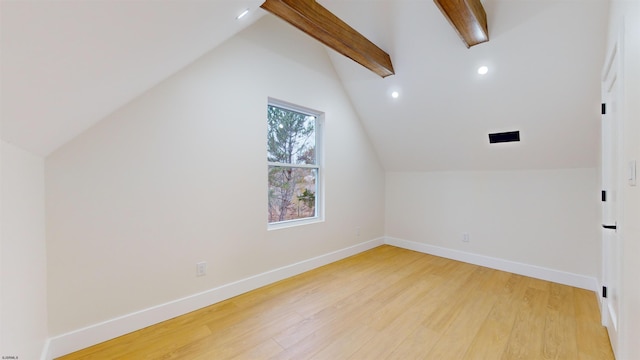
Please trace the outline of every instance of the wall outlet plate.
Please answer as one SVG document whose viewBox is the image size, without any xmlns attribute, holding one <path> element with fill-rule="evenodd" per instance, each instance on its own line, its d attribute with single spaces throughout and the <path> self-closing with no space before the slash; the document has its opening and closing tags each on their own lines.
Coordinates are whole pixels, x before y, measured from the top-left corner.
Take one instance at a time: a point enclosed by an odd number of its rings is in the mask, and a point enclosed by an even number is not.
<svg viewBox="0 0 640 360">
<path fill-rule="evenodd" d="M 196 265 L 196 276 L 204 276 L 206 275 L 207 267 L 207 263 L 205 262 L 198 262 Z"/>
</svg>

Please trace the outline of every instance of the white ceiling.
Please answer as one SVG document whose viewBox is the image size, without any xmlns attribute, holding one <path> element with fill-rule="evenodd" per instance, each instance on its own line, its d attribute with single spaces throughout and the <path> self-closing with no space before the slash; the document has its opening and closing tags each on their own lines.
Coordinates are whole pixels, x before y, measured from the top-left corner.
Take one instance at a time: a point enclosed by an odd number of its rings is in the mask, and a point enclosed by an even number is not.
<svg viewBox="0 0 640 360">
<path fill-rule="evenodd" d="M 46 155 L 150 88 L 195 60 L 262 16 L 263 12 L 253 12 L 238 22 L 235 17 L 246 8 L 256 9 L 262 0 L 70 0 L 10 1 L 2 0 L 0 14 L 1 51 L 2 139 L 39 155 Z"/>
<path fill-rule="evenodd" d="M 608 8 L 606 0 L 483 0 L 488 15 L 490 42 L 467 49 L 431 0 L 322 0 L 318 1 L 390 54 L 397 74 L 383 79 L 328 49 L 336 69 L 387 171 L 530 169 L 592 167 L 596 165 L 599 122 L 599 76 L 604 53 Z M 259 0 L 104 1 L 2 1 L 2 49 L 2 138 L 43 157 L 157 83 L 171 75 L 264 15 Z M 488 132 L 521 130 L 521 143 L 488 146 Z M 236 22 L 235 17 L 244 8 L 253 9 L 248 17 Z M 482 63 L 491 68 L 484 77 L 475 72 Z M 401 95 L 397 100 L 388 96 L 396 89 Z"/>
</svg>

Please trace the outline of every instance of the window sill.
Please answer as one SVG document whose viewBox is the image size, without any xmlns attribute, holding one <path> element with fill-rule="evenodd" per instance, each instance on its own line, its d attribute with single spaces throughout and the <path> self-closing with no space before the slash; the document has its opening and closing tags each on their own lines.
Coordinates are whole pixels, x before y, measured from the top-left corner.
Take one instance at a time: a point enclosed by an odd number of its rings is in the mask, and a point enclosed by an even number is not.
<svg viewBox="0 0 640 360">
<path fill-rule="evenodd" d="M 295 220 L 291 220 L 268 224 L 267 231 L 276 230 L 290 228 L 300 226 L 317 223 L 324 222 L 324 220 L 319 217 L 314 217 L 312 218 L 303 219 Z"/>
</svg>

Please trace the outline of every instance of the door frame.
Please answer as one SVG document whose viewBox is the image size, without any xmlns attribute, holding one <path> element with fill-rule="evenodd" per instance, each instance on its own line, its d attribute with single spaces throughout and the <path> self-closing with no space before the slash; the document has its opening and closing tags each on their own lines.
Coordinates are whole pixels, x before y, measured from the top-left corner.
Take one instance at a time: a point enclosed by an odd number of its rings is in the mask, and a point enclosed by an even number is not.
<svg viewBox="0 0 640 360">
<path fill-rule="evenodd" d="M 615 208 L 615 219 L 606 219 L 605 202 L 601 205 L 601 218 L 604 226 L 606 222 L 615 222 L 616 227 L 615 234 L 607 233 L 613 230 L 601 229 L 602 253 L 602 285 L 600 294 L 601 324 L 607 328 L 614 355 L 619 356 L 619 348 L 620 315 L 621 307 L 619 301 L 615 309 L 616 314 L 612 315 L 610 311 L 610 302 L 614 298 L 620 298 L 621 286 L 621 252 L 623 248 L 622 199 L 619 195 L 622 191 L 623 167 L 622 163 L 623 157 L 623 106 L 624 92 L 623 81 L 623 66 L 622 59 L 623 29 L 621 29 L 617 40 L 607 54 L 602 73 L 601 84 L 601 100 L 605 103 L 606 110 L 601 119 L 602 136 L 601 141 L 601 173 L 602 189 L 606 191 L 607 198 L 615 200 L 613 204 Z M 613 241 L 617 256 L 610 265 L 608 257 L 610 249 L 606 241 Z M 615 81 L 616 91 L 615 99 L 609 99 L 608 94 L 612 80 Z M 611 121 L 609 116 L 614 107 L 617 114 L 614 127 L 607 129 Z M 611 271 L 617 278 L 614 284 L 607 284 Z M 604 164 L 608 156 L 614 156 L 616 160 L 613 164 Z M 612 182 L 609 174 L 604 174 L 607 170 L 614 174 Z M 605 154 L 607 145 L 613 154 Z M 604 292 L 605 285 L 609 290 L 606 298 Z M 614 146 L 605 144 L 608 141 L 614 141 Z"/>
</svg>

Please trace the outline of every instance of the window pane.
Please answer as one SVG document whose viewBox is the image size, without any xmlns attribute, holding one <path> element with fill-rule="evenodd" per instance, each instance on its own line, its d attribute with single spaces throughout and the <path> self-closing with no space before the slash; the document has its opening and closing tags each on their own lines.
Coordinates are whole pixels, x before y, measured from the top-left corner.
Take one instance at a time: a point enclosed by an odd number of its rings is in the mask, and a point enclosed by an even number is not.
<svg viewBox="0 0 640 360">
<path fill-rule="evenodd" d="M 316 216 L 317 169 L 287 167 L 269 166 L 269 223 L 291 220 L 307 218 Z"/>
<path fill-rule="evenodd" d="M 291 164 L 316 164 L 315 116 L 305 114 L 269 105 L 268 108 L 268 161 L 273 162 Z"/>
</svg>

